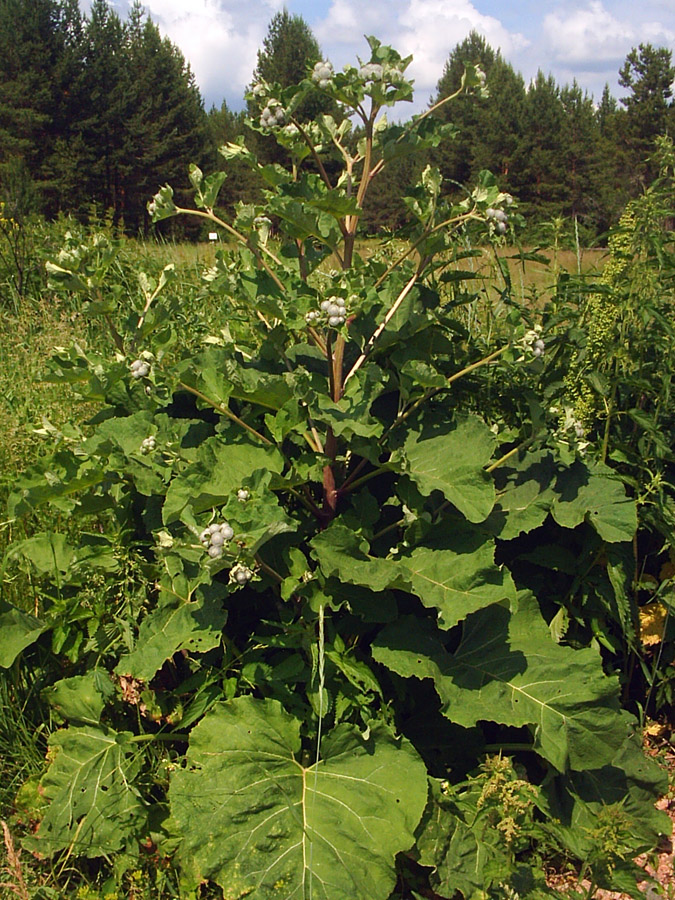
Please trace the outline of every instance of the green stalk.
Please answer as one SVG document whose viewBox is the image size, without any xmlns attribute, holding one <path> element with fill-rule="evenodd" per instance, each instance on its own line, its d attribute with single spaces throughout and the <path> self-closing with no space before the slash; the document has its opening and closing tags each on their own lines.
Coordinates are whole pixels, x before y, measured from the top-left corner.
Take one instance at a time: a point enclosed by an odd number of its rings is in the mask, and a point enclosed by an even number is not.
<svg viewBox="0 0 675 900">
<path fill-rule="evenodd" d="M 141 743 L 154 741 L 173 742 L 171 741 L 185 742 L 189 741 L 190 735 L 186 733 L 176 733 L 168 734 L 163 732 L 159 732 L 154 734 L 150 734 L 136 735 L 129 738 L 129 742 L 134 743 Z"/>
<path fill-rule="evenodd" d="M 182 381 L 178 383 L 180 387 L 202 400 L 218 412 L 224 415 L 261 441 L 270 446 L 276 446 L 273 442 L 242 420 L 227 407 L 211 399 L 197 389 L 190 387 Z"/>
</svg>

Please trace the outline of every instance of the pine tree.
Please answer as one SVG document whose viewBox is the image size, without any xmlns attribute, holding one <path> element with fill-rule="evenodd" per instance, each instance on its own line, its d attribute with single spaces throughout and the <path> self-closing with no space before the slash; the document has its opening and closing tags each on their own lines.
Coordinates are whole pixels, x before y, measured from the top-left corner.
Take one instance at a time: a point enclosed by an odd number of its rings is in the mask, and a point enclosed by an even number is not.
<svg viewBox="0 0 675 900">
<path fill-rule="evenodd" d="M 171 181 L 178 186 L 187 186 L 187 168 L 190 161 L 200 160 L 203 152 L 205 133 L 205 115 L 200 94 L 191 72 L 178 48 L 161 35 L 156 25 L 146 17 L 139 2 L 131 7 L 128 21 L 123 23 L 105 0 L 94 0 L 86 30 L 86 48 L 83 78 L 83 114 L 79 122 L 80 136 L 86 149 L 89 195 L 100 211 L 112 210 L 113 220 L 133 231 L 145 228 L 147 221 L 145 207 L 147 201 L 162 183 Z"/>
<path fill-rule="evenodd" d="M 526 215 L 547 220 L 563 215 L 568 193 L 564 160 L 567 138 L 565 134 L 565 111 L 558 86 L 552 76 L 547 77 L 539 70 L 534 81 L 528 88 L 523 109 L 523 135 L 515 157 L 513 180 L 516 193 Z"/>
<path fill-rule="evenodd" d="M 126 225 L 135 231 L 146 225 L 145 204 L 162 183 L 170 182 L 179 188 L 187 186 L 187 169 L 190 161 L 200 161 L 205 151 L 206 119 L 200 94 L 191 71 L 180 51 L 168 38 L 163 38 L 152 20 L 144 18 L 143 8 L 137 0 L 130 11 L 126 34 L 126 66 L 125 92 L 132 111 L 126 123 L 126 175 L 124 181 L 123 213 Z"/>
<path fill-rule="evenodd" d="M 440 108 L 437 115 L 445 121 L 452 121 L 458 128 L 457 137 L 434 153 L 434 160 L 446 178 L 463 184 L 474 180 L 480 169 L 489 169 L 499 176 L 501 185 L 506 191 L 511 189 L 510 177 L 514 156 L 521 140 L 523 106 L 526 95 L 522 78 L 486 41 L 479 33 L 472 31 L 450 54 L 438 84 L 434 103 L 456 92 L 459 87 L 466 63 L 479 65 L 485 73 L 489 96 L 483 99 L 462 95 L 450 104 Z"/>
<path fill-rule="evenodd" d="M 128 173 L 129 159 L 126 141 L 126 125 L 133 112 L 127 81 L 126 29 L 118 15 L 105 0 L 93 0 L 85 35 L 85 66 L 80 87 L 82 98 L 82 108 L 77 128 L 85 148 L 86 161 L 87 195 L 100 212 L 112 211 L 114 219 L 118 221 L 123 217 L 124 197 L 124 179 Z"/>
<path fill-rule="evenodd" d="M 67 71 L 63 66 L 67 38 L 63 25 L 62 6 L 55 0 L 4 0 L 0 5 L 0 157 L 5 168 L 4 182 L 8 180 L 10 172 L 21 171 L 29 175 L 39 191 L 42 205 L 50 206 L 51 175 L 48 161 L 63 128 L 64 95 L 67 88 Z M 9 165 L 11 159 L 22 161 L 20 165 L 15 162 Z"/>
<path fill-rule="evenodd" d="M 626 134 L 633 157 L 634 182 L 642 187 L 651 182 L 657 175 L 656 166 L 647 161 L 654 151 L 656 137 L 674 130 L 675 108 L 673 104 L 673 84 L 675 80 L 675 67 L 672 61 L 672 51 L 664 47 L 656 48 L 647 43 L 631 50 L 619 72 L 619 83 L 630 92 L 620 100 L 626 110 Z"/>
</svg>

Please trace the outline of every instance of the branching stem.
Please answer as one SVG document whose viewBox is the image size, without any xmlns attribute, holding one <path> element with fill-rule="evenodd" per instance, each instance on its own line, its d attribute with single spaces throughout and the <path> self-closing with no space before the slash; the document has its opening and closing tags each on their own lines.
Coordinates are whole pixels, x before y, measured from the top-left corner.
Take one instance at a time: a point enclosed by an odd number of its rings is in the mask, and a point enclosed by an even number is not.
<svg viewBox="0 0 675 900">
<path fill-rule="evenodd" d="M 244 421 L 231 411 L 228 407 L 213 400 L 197 389 L 190 386 L 181 381 L 179 384 L 183 389 L 197 397 L 218 412 L 224 415 L 261 441 L 270 446 L 275 446 L 274 442 L 270 440 Z"/>
</svg>

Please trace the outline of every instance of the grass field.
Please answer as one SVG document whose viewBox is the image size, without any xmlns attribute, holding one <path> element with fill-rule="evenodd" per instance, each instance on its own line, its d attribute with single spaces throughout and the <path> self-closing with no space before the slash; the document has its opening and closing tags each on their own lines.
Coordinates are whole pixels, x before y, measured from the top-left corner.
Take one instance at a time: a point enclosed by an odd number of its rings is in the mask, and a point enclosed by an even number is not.
<svg viewBox="0 0 675 900">
<path fill-rule="evenodd" d="M 40 297 L 27 298 L 16 313 L 4 315 L 0 320 L 0 415 L 3 427 L 0 449 L 0 482 L 11 483 L 14 474 L 26 467 L 40 450 L 42 439 L 34 433 L 44 417 L 57 427 L 67 422 L 85 420 L 88 411 L 61 387 L 44 382 L 47 364 L 55 346 L 66 346 L 73 341 L 97 346 L 109 339 L 100 321 L 87 320 L 77 308 L 67 305 L 45 289 Z M 507 262 L 511 277 L 514 299 L 520 303 L 542 305 L 553 293 L 557 273 L 566 272 L 592 277 L 601 270 L 606 251 L 594 249 L 581 250 L 579 258 L 574 251 L 540 251 L 549 262 L 521 258 L 517 248 L 504 247 L 497 252 Z M 191 285 L 197 289 L 201 272 L 215 262 L 216 244 L 140 243 L 129 240 L 126 251 L 142 269 L 144 261 L 157 265 L 174 262 L 179 270 L 179 282 L 182 286 Z M 505 285 L 490 248 L 482 248 L 479 256 L 460 261 L 454 267 L 474 272 L 476 277 L 474 284 L 489 295 L 493 288 L 499 293 Z M 372 245 L 366 240 L 359 248 L 366 256 Z"/>
</svg>

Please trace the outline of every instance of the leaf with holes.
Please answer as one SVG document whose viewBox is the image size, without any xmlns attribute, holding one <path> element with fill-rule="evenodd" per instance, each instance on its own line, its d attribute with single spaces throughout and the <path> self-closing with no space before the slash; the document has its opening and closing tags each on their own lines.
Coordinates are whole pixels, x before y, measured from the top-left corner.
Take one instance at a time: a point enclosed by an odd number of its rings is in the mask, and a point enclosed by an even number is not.
<svg viewBox="0 0 675 900">
<path fill-rule="evenodd" d="M 54 759 L 41 781 L 41 791 L 49 806 L 35 837 L 26 839 L 23 844 L 44 857 L 68 848 L 76 855 L 96 857 L 118 852 L 134 836 L 145 819 L 145 808 L 138 791 L 133 785 L 139 770 L 138 746 L 134 742 L 130 733 L 89 727 L 58 730 L 50 739 L 50 749 Z"/>
<path fill-rule="evenodd" d="M 186 767 L 174 773 L 170 790 L 171 811 L 183 832 L 182 855 L 196 882 L 213 879 L 233 896 L 295 900 L 344 900 L 345 896 L 386 900 L 395 884 L 394 856 L 414 844 L 414 831 L 427 801 L 426 767 L 407 740 L 395 738 L 383 724 L 375 725 L 366 738 L 354 726 L 341 726 L 322 740 L 320 762 L 307 766 L 301 762 L 300 722 L 287 713 L 278 702 L 245 696 L 215 706 L 192 733 Z"/>
<path fill-rule="evenodd" d="M 585 520 L 590 523 L 604 540 L 609 542 L 632 541 L 637 527 L 637 511 L 635 502 L 627 496 L 623 485 L 608 467 L 597 464 L 591 469 L 577 460 L 572 466 L 561 473 L 556 484 L 556 500 L 552 508 L 552 516 L 562 527 L 573 528 Z"/>
</svg>

